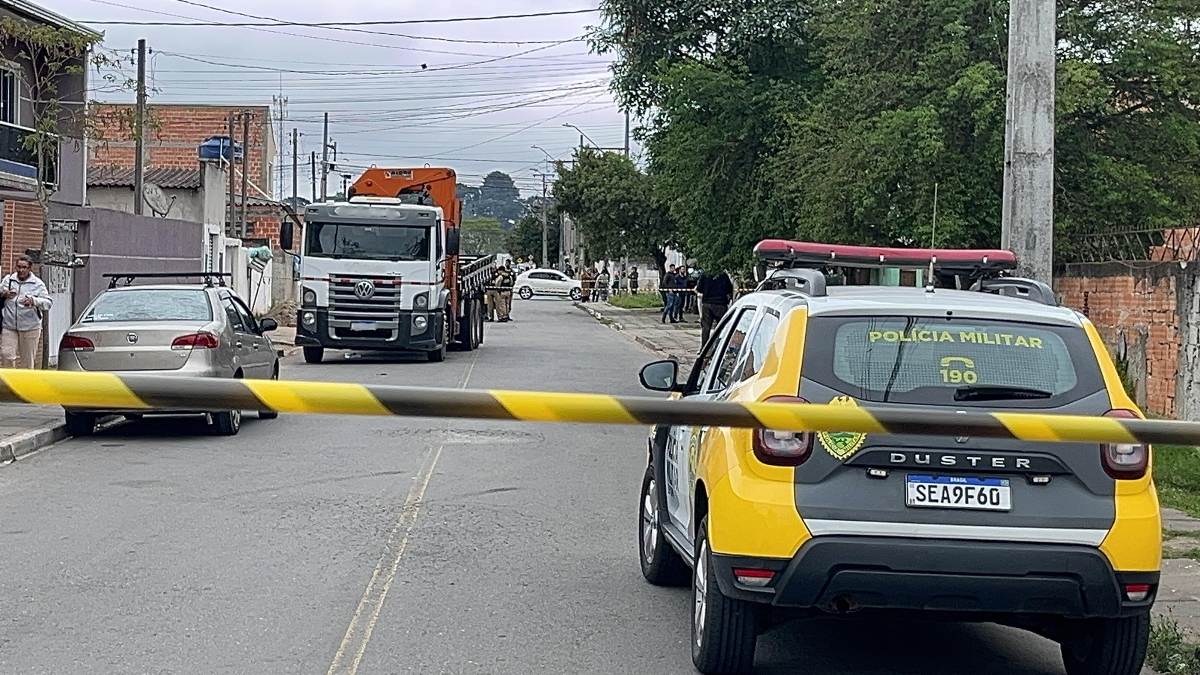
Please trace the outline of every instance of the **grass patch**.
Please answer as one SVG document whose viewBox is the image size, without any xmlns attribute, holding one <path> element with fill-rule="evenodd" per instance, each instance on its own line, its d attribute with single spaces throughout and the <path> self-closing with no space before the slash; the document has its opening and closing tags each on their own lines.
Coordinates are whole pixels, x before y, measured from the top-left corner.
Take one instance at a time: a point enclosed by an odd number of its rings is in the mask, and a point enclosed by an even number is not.
<svg viewBox="0 0 1200 675">
<path fill-rule="evenodd" d="M 633 295 L 624 295 L 610 296 L 607 301 L 612 306 L 624 309 L 650 309 L 663 307 L 663 301 L 660 295 L 656 293 L 640 293 Z"/>
<path fill-rule="evenodd" d="M 1191 547 L 1191 548 L 1176 550 L 1164 549 L 1163 556 L 1166 559 L 1183 559 L 1200 560 L 1200 547 Z"/>
<path fill-rule="evenodd" d="M 1152 623 L 1147 658 L 1148 663 L 1154 670 L 1163 675 L 1200 675 L 1200 647 L 1188 642 L 1187 638 L 1174 620 L 1166 617 L 1155 617 Z"/>
<path fill-rule="evenodd" d="M 1200 517 L 1200 447 L 1162 445 L 1155 447 L 1153 462 L 1154 479 L 1160 500 L 1163 505 L 1178 509 L 1194 517 Z"/>
</svg>

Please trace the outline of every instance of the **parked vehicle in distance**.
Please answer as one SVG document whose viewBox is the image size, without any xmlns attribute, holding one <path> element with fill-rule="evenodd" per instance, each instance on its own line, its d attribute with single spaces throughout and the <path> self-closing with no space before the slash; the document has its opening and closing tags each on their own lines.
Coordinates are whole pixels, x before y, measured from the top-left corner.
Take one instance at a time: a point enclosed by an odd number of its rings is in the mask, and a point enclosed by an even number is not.
<svg viewBox="0 0 1200 675">
<path fill-rule="evenodd" d="M 278 379 L 280 370 L 279 354 L 266 334 L 278 328 L 277 322 L 271 318 L 256 319 L 239 297 L 219 282 L 221 275 L 210 274 L 165 274 L 111 275 L 112 285 L 96 297 L 82 313 L 78 321 L 64 334 L 59 346 L 58 369 L 64 371 L 227 378 Z M 75 436 L 92 434 L 100 416 L 118 414 L 134 419 L 146 414 L 155 414 L 154 410 L 88 409 L 66 408 L 65 416 L 68 433 Z M 241 410 L 198 410 L 193 413 L 206 415 L 215 433 L 234 436 L 241 429 Z M 204 284 L 116 285 L 119 279 L 149 278 L 202 277 Z M 259 412 L 260 419 L 277 418 L 277 412 Z"/>
<path fill-rule="evenodd" d="M 527 300 L 537 296 L 554 296 L 569 297 L 573 300 L 580 300 L 582 293 L 581 281 L 569 277 L 560 271 L 549 269 L 536 268 L 520 274 L 517 278 L 515 285 L 516 292 L 520 298 Z"/>
</svg>

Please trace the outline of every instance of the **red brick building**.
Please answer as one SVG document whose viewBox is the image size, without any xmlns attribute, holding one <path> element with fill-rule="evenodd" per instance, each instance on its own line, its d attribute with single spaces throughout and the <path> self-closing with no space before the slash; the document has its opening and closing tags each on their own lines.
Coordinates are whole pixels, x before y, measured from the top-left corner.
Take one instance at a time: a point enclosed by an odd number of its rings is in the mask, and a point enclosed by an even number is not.
<svg viewBox="0 0 1200 675">
<path fill-rule="evenodd" d="M 277 161 L 270 106 L 239 106 L 196 104 L 154 104 L 149 106 L 151 130 L 146 144 L 147 168 L 174 168 L 195 169 L 198 165 L 197 148 L 207 137 L 228 135 L 229 114 L 245 111 L 251 116 L 249 141 L 246 154 L 249 170 L 249 180 L 254 186 L 248 192 L 251 196 L 273 195 L 272 169 Z M 98 138 L 93 142 L 90 166 L 116 166 L 130 168 L 134 166 L 135 144 L 128 122 L 132 114 L 133 104 L 106 104 L 98 107 Z M 242 126 L 239 121 L 235 126 L 235 139 L 241 143 Z M 240 190 L 240 176 L 237 185 Z"/>
</svg>

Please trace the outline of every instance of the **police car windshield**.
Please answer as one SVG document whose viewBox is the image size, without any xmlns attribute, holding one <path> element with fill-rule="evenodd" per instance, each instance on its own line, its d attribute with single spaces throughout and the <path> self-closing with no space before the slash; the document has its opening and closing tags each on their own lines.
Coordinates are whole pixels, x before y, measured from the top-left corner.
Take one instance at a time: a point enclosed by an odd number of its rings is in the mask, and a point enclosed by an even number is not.
<svg viewBox="0 0 1200 675">
<path fill-rule="evenodd" d="M 888 316 L 884 317 L 816 317 L 811 321 L 815 345 L 831 345 L 832 352 L 810 349 L 805 365 L 805 376 L 837 391 L 867 401 L 958 405 L 985 405 L 996 400 L 1024 406 L 1056 406 L 1093 394 L 1103 388 L 1097 362 L 1083 331 L 1076 327 L 972 319 Z"/>
<path fill-rule="evenodd" d="M 411 226 L 374 223 L 368 224 L 356 224 L 312 222 L 307 229 L 307 254 L 320 257 L 404 261 L 428 260 L 430 255 L 431 228 L 427 226 Z"/>
</svg>

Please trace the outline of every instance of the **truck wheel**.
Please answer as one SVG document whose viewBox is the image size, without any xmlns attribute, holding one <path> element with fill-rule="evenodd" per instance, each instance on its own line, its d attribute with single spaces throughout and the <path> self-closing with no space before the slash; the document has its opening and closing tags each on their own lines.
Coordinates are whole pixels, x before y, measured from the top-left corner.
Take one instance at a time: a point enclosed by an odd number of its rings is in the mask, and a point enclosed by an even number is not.
<svg viewBox="0 0 1200 675">
<path fill-rule="evenodd" d="M 471 351 L 476 348 L 475 341 L 475 326 L 477 310 L 475 300 L 472 299 L 464 303 L 464 316 L 458 323 L 458 338 L 456 344 L 459 351 Z"/>
<path fill-rule="evenodd" d="M 476 346 L 477 348 L 483 345 L 485 326 L 484 315 L 486 308 L 482 299 L 478 299 L 477 302 L 477 311 L 475 332 L 476 334 Z"/>
<path fill-rule="evenodd" d="M 442 334 L 439 348 L 427 353 L 427 357 L 430 362 L 443 362 L 446 357 L 448 345 L 450 338 L 449 322 L 452 315 L 447 307 L 442 319 Z"/>
<path fill-rule="evenodd" d="M 324 347 L 313 347 L 305 346 L 303 350 L 304 359 L 306 363 L 313 364 L 322 363 L 323 358 Z"/>
<path fill-rule="evenodd" d="M 1149 611 L 1134 616 L 1100 619 L 1087 622 L 1077 637 L 1063 643 L 1062 654 L 1066 672 L 1070 675 L 1136 675 L 1141 672 L 1148 645 L 1151 621 Z"/>
<path fill-rule="evenodd" d="M 700 522 L 697 532 L 693 581 L 692 654 L 694 665 L 699 672 L 706 674 L 747 673 L 752 671 L 757 637 L 757 608 L 749 602 L 724 596 L 719 587 L 713 567 L 707 533 L 707 516 Z"/>
</svg>

